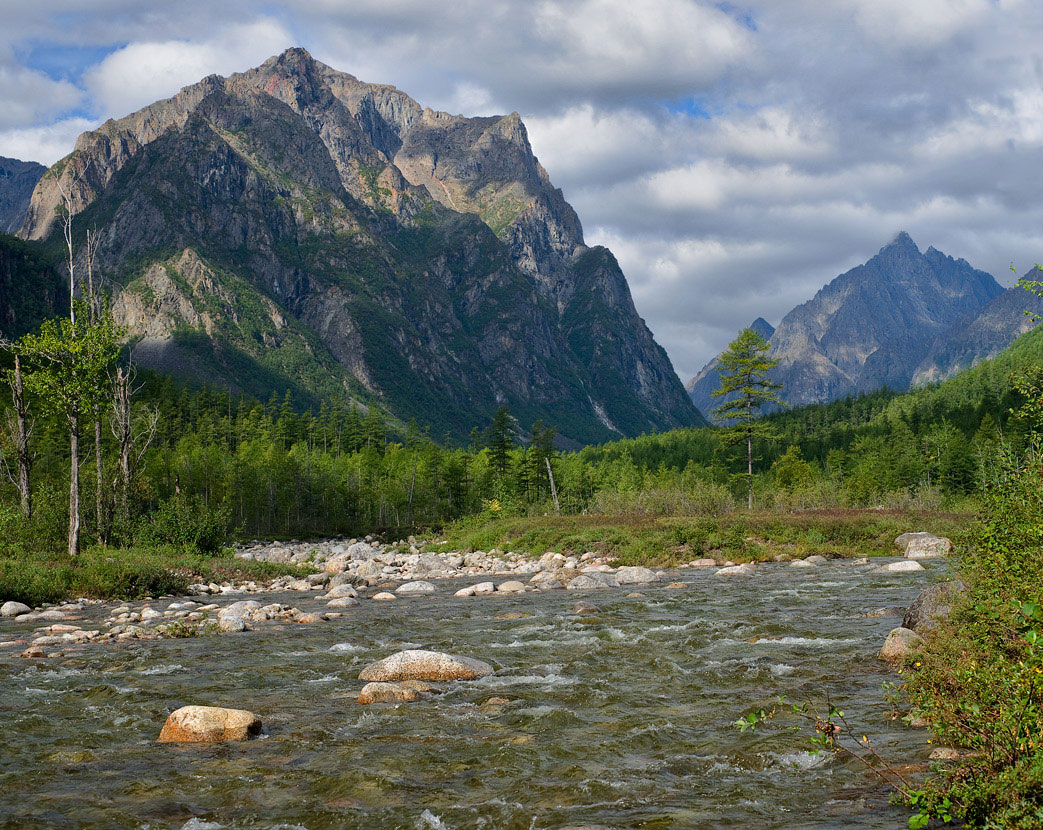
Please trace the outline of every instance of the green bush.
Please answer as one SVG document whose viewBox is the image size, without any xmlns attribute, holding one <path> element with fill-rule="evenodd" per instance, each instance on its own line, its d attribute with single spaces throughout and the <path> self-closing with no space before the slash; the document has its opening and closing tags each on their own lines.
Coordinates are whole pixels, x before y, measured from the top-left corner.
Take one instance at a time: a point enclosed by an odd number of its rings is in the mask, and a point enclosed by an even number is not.
<svg viewBox="0 0 1043 830">
<path fill-rule="evenodd" d="M 190 548 L 205 553 L 214 553 L 220 550 L 229 538 L 231 512 L 227 506 L 206 505 L 199 497 L 178 494 L 161 503 L 158 508 L 148 519 L 138 537 L 139 543 L 158 543 Z"/>
<path fill-rule="evenodd" d="M 984 505 L 975 537 L 962 555 L 959 573 L 969 589 L 954 607 L 949 623 L 928 637 L 908 685 L 914 703 L 944 742 L 972 751 L 961 763 L 931 779 L 925 791 L 926 814 L 948 799 L 971 828 L 1037 828 L 1043 826 L 1043 516 L 1043 454 L 1034 447 L 1020 458 L 1009 451 L 1000 455 L 985 485 Z"/>
</svg>

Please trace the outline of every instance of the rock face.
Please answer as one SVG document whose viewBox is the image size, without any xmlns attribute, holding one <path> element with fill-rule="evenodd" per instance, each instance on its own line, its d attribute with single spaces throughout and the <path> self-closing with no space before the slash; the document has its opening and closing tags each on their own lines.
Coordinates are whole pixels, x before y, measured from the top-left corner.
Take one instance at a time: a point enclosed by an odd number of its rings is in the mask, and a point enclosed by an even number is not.
<svg viewBox="0 0 1043 830">
<path fill-rule="evenodd" d="M 901 391 L 909 388 L 922 362 L 928 359 L 936 342 L 947 337 L 960 337 L 968 319 L 978 317 L 1004 290 L 992 276 L 932 248 L 922 254 L 908 234 L 902 233 L 865 263 L 835 278 L 811 299 L 785 315 L 769 339 L 771 356 L 780 360 L 771 377 L 784 385 L 781 396 L 790 406 L 821 402 L 886 387 Z M 719 386 L 715 371 L 689 385 L 697 404 L 709 402 L 711 393 Z"/>
<path fill-rule="evenodd" d="M 1012 286 L 991 300 L 980 313 L 969 315 L 955 324 L 933 343 L 927 355 L 916 368 L 912 380 L 913 386 L 942 381 L 985 360 L 995 357 L 1017 338 L 1036 327 L 1037 323 L 1027 312 L 1043 315 L 1043 299 L 1018 286 Z M 1039 281 L 1042 275 L 1034 269 L 1025 274 L 1026 279 Z"/>
<path fill-rule="evenodd" d="M 471 119 L 425 109 L 394 87 L 369 84 L 317 62 L 302 49 L 291 49 L 252 70 L 226 78 L 211 76 L 170 98 L 80 136 L 75 153 L 40 179 L 19 235 L 38 241 L 52 235 L 59 188 L 87 169 L 72 195 L 83 222 L 102 229 L 97 262 L 113 282 L 115 315 L 140 341 L 135 351 L 138 362 L 266 397 L 275 380 L 296 390 L 304 401 L 347 393 L 363 403 L 377 399 L 405 421 L 411 417 L 463 437 L 505 403 L 525 426 L 540 416 L 574 442 L 590 442 L 702 422 L 667 359 L 636 311 L 625 278 L 608 249 L 585 246 L 579 219 L 534 156 L 518 114 Z"/>
<path fill-rule="evenodd" d="M 930 586 L 922 591 L 913 602 L 904 617 L 902 623 L 902 627 L 921 633 L 926 632 L 936 627 L 939 621 L 948 617 L 953 600 L 964 588 L 960 583 L 952 582 L 947 582 Z"/>
<path fill-rule="evenodd" d="M 177 742 L 206 743 L 247 740 L 260 734 L 262 727 L 261 720 L 253 713 L 243 710 L 203 706 L 185 706 L 170 714 L 158 738 L 158 742 Z"/>
<path fill-rule="evenodd" d="M 0 156 L 0 232 L 7 234 L 14 234 L 21 228 L 35 187 L 48 168 L 36 162 L 27 162 Z"/>
<path fill-rule="evenodd" d="M 473 680 L 493 673 L 493 668 L 488 664 L 472 658 L 424 650 L 405 650 L 389 656 L 364 668 L 358 678 L 368 682 L 391 682 L 411 680 L 428 681 L 455 680 Z"/>
</svg>

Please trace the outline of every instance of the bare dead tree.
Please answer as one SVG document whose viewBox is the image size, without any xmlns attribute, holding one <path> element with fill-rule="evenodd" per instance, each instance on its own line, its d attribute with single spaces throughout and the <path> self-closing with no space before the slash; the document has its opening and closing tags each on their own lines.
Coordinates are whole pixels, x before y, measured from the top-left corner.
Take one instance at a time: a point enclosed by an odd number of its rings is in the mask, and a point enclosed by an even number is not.
<svg viewBox="0 0 1043 830">
<path fill-rule="evenodd" d="M 30 474 L 34 459 L 30 449 L 30 443 L 36 422 L 29 414 L 25 399 L 20 355 L 14 354 L 14 370 L 9 375 L 13 408 L 8 414 L 5 426 L 5 438 L 11 443 L 17 467 L 17 474 L 12 470 L 4 458 L 0 455 L 0 465 L 5 475 L 19 490 L 22 513 L 27 520 L 32 517 L 32 498 L 30 480 Z"/>
<path fill-rule="evenodd" d="M 96 527 L 99 538 L 107 544 L 108 532 L 103 495 L 104 461 L 102 445 L 102 425 L 101 402 L 97 401 L 94 407 L 95 500 Z M 94 265 L 100 238 L 97 232 L 87 228 L 84 255 L 86 270 L 86 295 L 89 320 L 93 326 L 100 320 L 102 310 L 100 292 L 96 290 L 94 275 Z"/>
<path fill-rule="evenodd" d="M 119 461 L 117 473 L 113 480 L 113 491 L 118 493 L 121 524 L 125 527 L 130 522 L 129 495 L 132 482 L 140 462 L 155 436 L 159 420 L 158 410 L 153 407 L 145 410 L 136 428 L 133 420 L 132 401 L 134 394 L 140 387 L 135 386 L 136 374 L 135 368 L 131 365 L 127 367 L 117 367 L 113 383 L 113 405 L 110 423 L 113 435 L 119 448 Z"/>
</svg>

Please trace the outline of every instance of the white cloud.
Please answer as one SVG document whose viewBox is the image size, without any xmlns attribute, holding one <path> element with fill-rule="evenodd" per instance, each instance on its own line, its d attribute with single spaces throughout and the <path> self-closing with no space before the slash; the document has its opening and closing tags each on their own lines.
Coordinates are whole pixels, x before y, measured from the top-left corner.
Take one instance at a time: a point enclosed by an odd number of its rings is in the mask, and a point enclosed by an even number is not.
<svg viewBox="0 0 1043 830">
<path fill-rule="evenodd" d="M 116 50 L 84 74 L 84 82 L 98 110 L 108 116 L 120 116 L 177 93 L 183 87 L 211 74 L 227 75 L 256 65 L 272 55 L 294 44 L 291 35 L 277 22 L 263 18 L 255 22 L 229 27 L 198 42 L 180 41 L 136 41 Z"/>
<path fill-rule="evenodd" d="M 83 118 L 72 118 L 41 126 L 9 129 L 0 131 L 0 155 L 12 158 L 37 161 L 49 166 L 72 151 L 77 135 L 98 125 L 96 121 Z"/>
<path fill-rule="evenodd" d="M 74 108 L 82 101 L 82 95 L 73 84 L 63 81 L 54 81 L 42 73 L 18 66 L 0 64 L 0 130 L 37 123 Z"/>
</svg>

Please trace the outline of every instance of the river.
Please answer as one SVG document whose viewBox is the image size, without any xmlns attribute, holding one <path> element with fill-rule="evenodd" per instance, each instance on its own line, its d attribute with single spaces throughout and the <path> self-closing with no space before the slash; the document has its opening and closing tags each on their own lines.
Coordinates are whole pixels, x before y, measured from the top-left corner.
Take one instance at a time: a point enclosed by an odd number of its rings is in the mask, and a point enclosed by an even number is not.
<svg viewBox="0 0 1043 830">
<path fill-rule="evenodd" d="M 362 601 L 348 616 L 313 625 L 258 623 L 252 631 L 187 639 L 85 645 L 50 660 L 22 659 L 11 647 L 0 653 L 0 828 L 356 828 L 546 830 L 592 825 L 614 828 L 903 828 L 909 813 L 888 803 L 888 793 L 858 761 L 809 754 L 808 733 L 791 731 L 792 717 L 743 734 L 729 724 L 753 708 L 769 707 L 778 696 L 821 703 L 827 695 L 886 757 L 906 764 L 926 761 L 929 735 L 891 719 L 880 684 L 899 679 L 875 654 L 897 619 L 865 618 L 863 613 L 883 606 L 908 605 L 922 587 L 945 576 L 945 564 L 933 561 L 916 574 L 875 574 L 870 567 L 846 562 L 806 570 L 768 563 L 750 577 L 715 577 L 712 569 L 669 572 L 684 588 L 651 585 L 628 589 L 454 598 L 464 580 L 437 581 L 438 593 L 386 602 Z M 496 666 L 496 674 L 475 682 L 443 684 L 443 693 L 411 704 L 358 705 L 360 668 L 396 650 L 421 647 L 476 657 Z M 159 745 L 154 741 L 169 711 L 186 704 L 220 705 L 253 710 L 264 720 L 267 736 L 244 744 Z M 316 595 L 278 593 L 270 599 L 311 611 L 324 608 Z M 0 640 L 31 631 L 33 625 L 2 622 Z M 581 599 L 599 606 L 598 614 L 574 616 L 572 606 Z M 85 628 L 112 607 L 92 606 L 84 613 Z M 493 697 L 510 699 L 509 705 L 486 704 Z"/>
</svg>

